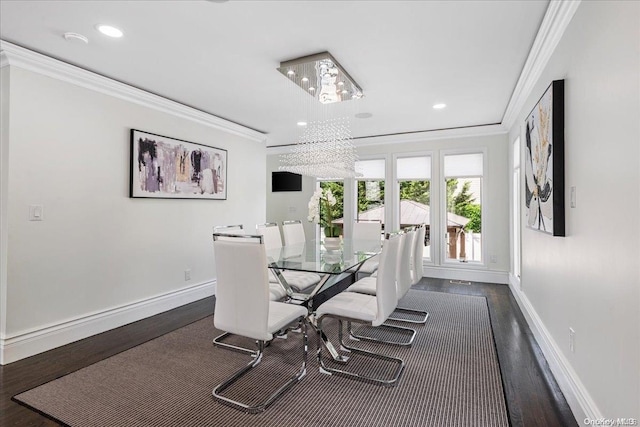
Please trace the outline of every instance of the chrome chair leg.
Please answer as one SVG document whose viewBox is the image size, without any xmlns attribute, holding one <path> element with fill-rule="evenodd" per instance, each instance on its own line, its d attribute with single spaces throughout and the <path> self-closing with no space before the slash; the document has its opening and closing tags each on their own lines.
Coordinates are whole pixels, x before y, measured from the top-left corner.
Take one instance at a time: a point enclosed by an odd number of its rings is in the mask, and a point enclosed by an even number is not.
<svg viewBox="0 0 640 427">
<path fill-rule="evenodd" d="M 351 350 L 344 344 L 343 325 L 343 320 L 339 320 L 338 339 L 338 340 L 340 344 L 340 349 L 341 351 L 349 353 Z M 352 329 L 351 328 L 351 322 L 347 320 L 348 330 Z M 343 359 L 348 360 L 348 357 L 344 356 L 342 356 Z M 351 336 L 350 335 L 350 339 L 357 340 Z"/>
<path fill-rule="evenodd" d="M 263 411 L 280 396 L 286 391 L 303 378 L 306 374 L 308 347 L 307 324 L 305 318 L 299 318 L 299 327 L 301 327 L 303 332 L 303 361 L 300 370 L 283 385 L 274 392 L 264 401 L 256 405 L 249 405 L 227 397 L 222 396 L 222 392 L 234 383 L 262 361 L 265 347 L 265 341 L 257 341 L 258 347 L 253 360 L 226 380 L 214 388 L 212 394 L 214 398 L 224 404 L 248 413 L 258 413 Z"/>
<path fill-rule="evenodd" d="M 240 353 L 249 354 L 255 357 L 257 353 L 256 351 L 243 347 L 234 345 L 223 342 L 224 339 L 234 334 L 225 332 L 213 339 L 213 344 L 216 346 L 233 351 L 239 352 Z M 287 333 L 280 334 L 276 335 L 275 334 L 275 338 L 287 339 Z M 265 342 L 265 347 L 269 347 L 273 341 L 273 340 Z M 294 330 L 291 332 L 299 332 L 299 330 Z"/>
<path fill-rule="evenodd" d="M 246 354 L 249 354 L 255 357 L 258 353 L 254 350 L 253 350 L 223 342 L 224 339 L 233 335 L 229 332 L 225 332 L 213 339 L 213 345 L 230 350 Z"/>
<path fill-rule="evenodd" d="M 391 325 L 383 324 L 376 327 L 375 328 L 385 329 L 393 332 L 404 333 L 410 336 L 407 341 L 396 341 L 384 340 L 356 333 L 352 328 L 351 322 L 347 323 L 350 338 L 359 341 L 365 341 L 402 346 L 411 347 L 416 335 L 416 331 L 414 329 Z M 341 345 L 348 348 L 342 340 Z"/>
<path fill-rule="evenodd" d="M 333 374 L 371 383 L 387 387 L 391 387 L 396 385 L 402 374 L 404 369 L 404 361 L 401 359 L 344 345 L 344 343 L 340 343 L 351 353 L 367 357 L 391 362 L 397 366 L 391 379 L 385 379 L 362 375 L 360 374 L 342 369 L 331 368 L 324 363 L 322 355 L 322 350 L 323 346 L 321 336 L 322 332 L 322 322 L 325 317 L 329 317 L 336 318 L 339 322 L 340 331 L 343 329 L 342 320 L 351 321 L 355 321 L 355 319 L 340 318 L 339 316 L 326 315 L 317 320 L 317 339 L 318 343 L 317 358 L 320 368 L 320 372 L 327 374 Z M 341 332 L 339 332 L 341 342 L 342 340 Z"/>
<path fill-rule="evenodd" d="M 393 313 L 389 316 L 387 320 L 393 320 L 408 323 L 421 324 L 425 324 L 429 316 L 429 312 L 401 307 L 397 307 L 394 311 L 413 314 L 417 315 L 422 316 L 420 319 L 416 320 L 407 319 L 403 318 L 393 317 Z"/>
</svg>

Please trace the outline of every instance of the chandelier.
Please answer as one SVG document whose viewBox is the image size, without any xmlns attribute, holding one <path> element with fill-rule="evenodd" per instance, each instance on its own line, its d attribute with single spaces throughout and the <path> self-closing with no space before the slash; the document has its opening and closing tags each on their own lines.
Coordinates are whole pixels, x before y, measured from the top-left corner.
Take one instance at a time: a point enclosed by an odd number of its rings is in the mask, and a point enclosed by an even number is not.
<svg viewBox="0 0 640 427">
<path fill-rule="evenodd" d="M 361 98 L 363 94 L 362 90 L 333 57 L 327 52 L 317 54 L 280 63 L 278 70 L 307 94 L 301 106 L 307 113 L 308 121 L 299 124 L 304 130 L 289 153 L 281 155 L 279 170 L 321 178 L 345 178 L 358 176 L 355 170 L 356 153 L 351 134 L 351 114 L 336 117 L 336 109 L 334 104 Z"/>
<path fill-rule="evenodd" d="M 280 170 L 321 178 L 347 178 L 356 176 L 355 163 L 357 156 L 351 138 L 351 133 L 347 119 L 339 118 L 308 123 L 301 137 L 290 153 L 282 154 L 280 159 L 281 163 Z"/>
</svg>

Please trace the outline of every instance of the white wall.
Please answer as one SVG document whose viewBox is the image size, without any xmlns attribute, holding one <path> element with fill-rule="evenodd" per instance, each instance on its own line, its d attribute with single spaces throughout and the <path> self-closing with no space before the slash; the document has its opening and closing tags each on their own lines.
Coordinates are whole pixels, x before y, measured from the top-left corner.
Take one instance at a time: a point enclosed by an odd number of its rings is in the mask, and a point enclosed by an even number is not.
<svg viewBox="0 0 640 427">
<path fill-rule="evenodd" d="M 575 374 L 575 390 L 582 402 L 570 402 L 575 414 L 601 415 L 608 418 L 631 417 L 640 418 L 640 276 L 638 266 L 640 259 L 640 127 L 640 2 L 583 1 L 509 133 L 511 142 L 519 135 L 523 145 L 525 140 L 522 126 L 526 116 L 553 79 L 565 79 L 565 123 L 566 237 L 553 237 L 522 227 L 522 297 L 550 337 L 551 347 L 558 349 L 560 364 L 566 363 L 565 373 Z M 569 190 L 574 185 L 577 190 L 577 208 L 570 208 Z M 576 331 L 574 354 L 569 349 L 569 327 Z"/>
<path fill-rule="evenodd" d="M 266 214 L 267 222 L 274 222 L 280 225 L 286 220 L 298 220 L 302 221 L 308 239 L 315 238 L 315 224 L 307 220 L 308 214 L 308 203 L 316 187 L 316 181 L 314 178 L 302 176 L 302 192 L 271 192 L 272 172 L 277 171 L 280 164 L 278 155 L 268 155 L 266 165 Z"/>
<path fill-rule="evenodd" d="M 483 183 L 484 189 L 483 222 L 483 242 L 486 246 L 486 265 L 481 267 L 470 265 L 445 266 L 425 263 L 425 275 L 435 277 L 446 277 L 503 283 L 507 283 L 507 273 L 509 269 L 509 221 L 508 194 L 509 182 L 507 133 L 471 136 L 433 137 L 433 133 L 426 133 L 421 136 L 407 136 L 373 138 L 358 140 L 357 153 L 362 158 L 374 157 L 387 158 L 387 175 L 390 176 L 390 164 L 394 153 L 432 152 L 433 160 L 432 177 L 438 177 L 440 153 L 449 150 L 485 150 L 487 158 L 487 167 Z M 313 178 L 303 178 L 303 193 L 267 193 L 267 216 L 269 220 L 280 221 L 291 216 L 289 209 L 295 209 L 298 214 L 297 218 L 304 218 L 307 214 L 307 204 L 312 192 Z M 271 170 L 277 170 L 279 154 L 272 154 L 268 149 L 267 173 L 270 180 Z M 496 263 L 489 263 L 489 255 L 496 255 Z M 306 231 L 308 235 L 314 231 Z"/>
<path fill-rule="evenodd" d="M 133 304 L 205 284 L 211 295 L 215 276 L 212 248 L 212 227 L 217 224 L 238 223 L 253 224 L 264 221 L 266 200 L 263 182 L 265 174 L 265 144 L 111 96 L 10 65 L 2 69 L 3 74 L 10 70 L 10 120 L 8 194 L 2 199 L 8 201 L 8 235 L 6 300 L 7 306 L 4 339 L 5 346 L 36 333 L 100 314 L 125 308 Z M 133 199 L 129 197 L 130 128 L 138 129 L 228 150 L 228 197 L 227 201 Z M 27 221 L 29 205 L 44 205 L 44 222 Z M 69 340 L 67 335 L 44 346 L 60 345 Z M 184 269 L 191 269 L 191 281 L 185 281 Z M 7 356 L 6 362 L 23 356 Z M 8 94 L 3 86 L 3 102 Z M 83 338 L 79 332 L 72 339 Z"/>
</svg>

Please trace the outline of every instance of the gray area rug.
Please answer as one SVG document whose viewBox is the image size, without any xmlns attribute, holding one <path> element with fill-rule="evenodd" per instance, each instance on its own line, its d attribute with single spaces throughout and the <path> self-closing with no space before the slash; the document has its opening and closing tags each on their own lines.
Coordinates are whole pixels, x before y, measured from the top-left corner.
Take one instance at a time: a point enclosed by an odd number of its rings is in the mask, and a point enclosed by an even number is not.
<svg viewBox="0 0 640 427">
<path fill-rule="evenodd" d="M 260 415 L 245 414 L 214 401 L 211 394 L 212 388 L 250 361 L 250 356 L 213 347 L 211 339 L 219 333 L 213 326 L 213 318 L 209 317 L 102 361 L 18 395 L 13 398 L 60 422 L 75 426 L 266 426 L 509 426 L 508 417 L 486 300 L 480 297 L 411 290 L 403 300 L 401 305 L 429 311 L 430 315 L 426 325 L 415 325 L 418 332 L 413 347 L 408 348 L 361 342 L 353 344 L 403 358 L 406 364 L 405 371 L 397 387 L 386 388 L 341 377 L 321 374 L 315 359 L 316 337 L 310 330 L 308 375 Z M 225 394 L 246 399 L 258 398 L 281 384 L 298 369 L 301 359 L 301 334 L 290 333 L 288 339 L 276 339 L 267 349 L 262 363 Z M 357 360 L 355 356 L 349 363 L 356 369 L 373 369 L 384 375 L 385 366 L 373 366 L 369 360 Z M 328 333 L 335 336 L 335 324 Z"/>
</svg>

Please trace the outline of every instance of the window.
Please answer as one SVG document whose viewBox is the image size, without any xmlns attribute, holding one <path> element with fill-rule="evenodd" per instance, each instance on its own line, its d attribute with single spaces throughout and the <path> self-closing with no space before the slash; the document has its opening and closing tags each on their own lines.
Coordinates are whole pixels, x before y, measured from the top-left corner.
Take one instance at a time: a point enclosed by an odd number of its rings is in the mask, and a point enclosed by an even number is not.
<svg viewBox="0 0 640 427">
<path fill-rule="evenodd" d="M 431 156 L 416 156 L 414 157 L 400 157 L 396 159 L 396 171 L 398 202 L 398 212 L 399 224 L 401 228 L 412 225 L 427 224 L 423 252 L 423 258 L 431 259 L 431 241 L 430 236 L 431 216 L 430 212 L 431 200 Z"/>
<path fill-rule="evenodd" d="M 446 206 L 445 237 L 444 245 L 445 251 L 445 260 L 449 261 L 456 260 L 462 262 L 482 262 L 482 193 L 483 153 L 466 153 L 444 155 L 444 174 L 446 194 L 445 199 Z"/>
<path fill-rule="evenodd" d="M 357 199 L 356 216 L 356 221 L 381 221 L 383 230 L 384 230 L 384 218 L 385 176 L 385 159 L 376 159 L 374 160 L 361 160 L 356 162 L 355 168 L 358 173 L 363 175 L 356 179 L 356 195 Z"/>
<path fill-rule="evenodd" d="M 330 206 L 332 222 L 337 225 L 343 230 L 344 214 L 344 182 L 340 180 L 338 181 L 320 181 L 319 185 L 323 190 L 330 189 L 337 202 L 331 208 Z M 326 204 L 320 203 L 320 215 L 323 220 L 327 219 Z M 324 237 L 324 229 L 320 230 L 320 236 Z"/>
</svg>

